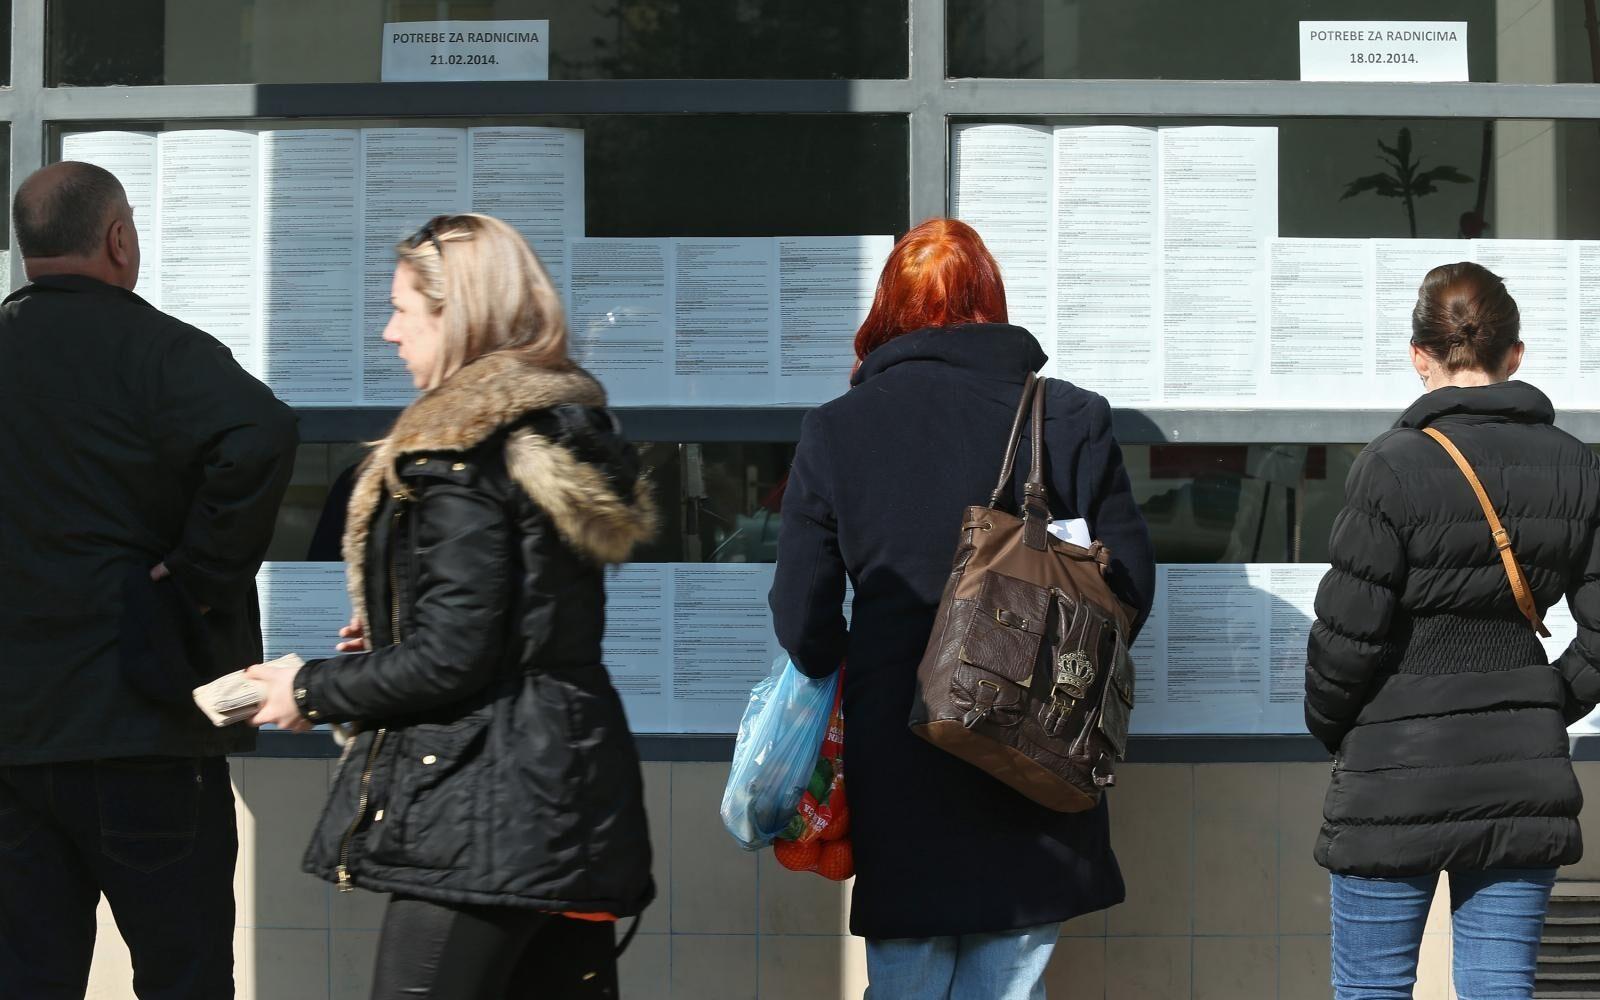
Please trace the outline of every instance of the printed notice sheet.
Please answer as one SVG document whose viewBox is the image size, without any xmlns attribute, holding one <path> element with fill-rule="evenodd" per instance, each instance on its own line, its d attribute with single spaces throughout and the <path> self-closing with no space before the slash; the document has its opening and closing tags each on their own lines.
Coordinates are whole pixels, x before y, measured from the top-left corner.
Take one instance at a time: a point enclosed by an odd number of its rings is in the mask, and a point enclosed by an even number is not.
<svg viewBox="0 0 1600 1000">
<path fill-rule="evenodd" d="M 468 129 L 471 210 L 495 216 L 516 228 L 539 256 L 558 291 L 565 297 L 568 286 L 567 243 L 585 235 L 584 168 L 584 143 L 582 130 L 550 128 L 497 126 Z"/>
<path fill-rule="evenodd" d="M 628 564 L 607 575 L 607 626 L 604 646 L 606 665 L 622 697 L 632 729 L 637 732 L 735 733 L 754 685 L 767 676 L 780 651 L 773 636 L 767 600 L 775 568 L 770 564 L 676 564 Z"/>
<path fill-rule="evenodd" d="M 356 291 L 360 269 L 360 136 L 355 130 L 321 129 L 265 132 L 260 135 L 260 296 L 264 378 L 287 403 L 336 404 L 356 400 L 359 329 Z"/>
<path fill-rule="evenodd" d="M 262 629 L 265 657 L 268 661 L 292 652 L 308 661 L 336 655 L 335 645 L 340 641 L 339 632 L 351 619 L 351 606 L 346 587 L 345 566 L 340 562 L 266 562 L 257 575 L 258 596 L 262 614 Z"/>
<path fill-rule="evenodd" d="M 263 373 L 258 300 L 257 177 L 259 162 L 256 133 L 224 130 L 188 130 L 163 133 L 157 140 L 158 172 L 157 241 L 160 270 L 158 299 L 163 310 L 217 338 L 244 369 L 259 378 Z"/>
<path fill-rule="evenodd" d="M 880 272 L 894 242 L 889 236 L 657 239 L 584 239 L 573 243 L 570 324 L 574 357 L 604 382 L 614 405 L 716 405 L 817 404 L 845 392 L 854 360 L 853 337 L 869 310 Z"/>
</svg>

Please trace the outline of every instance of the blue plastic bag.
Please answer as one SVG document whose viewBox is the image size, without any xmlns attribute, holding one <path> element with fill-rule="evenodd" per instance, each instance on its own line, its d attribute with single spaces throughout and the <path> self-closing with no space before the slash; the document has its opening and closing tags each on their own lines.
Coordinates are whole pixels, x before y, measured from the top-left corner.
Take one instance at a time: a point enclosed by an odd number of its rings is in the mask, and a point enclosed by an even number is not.
<svg viewBox="0 0 1600 1000">
<path fill-rule="evenodd" d="M 766 846 L 792 820 L 813 771 L 830 721 L 839 677 L 838 671 L 824 679 L 811 679 L 800 672 L 786 655 L 776 661 L 771 675 L 755 686 L 738 731 L 730 773 L 721 804 L 721 817 L 728 832 L 748 851 Z"/>
</svg>

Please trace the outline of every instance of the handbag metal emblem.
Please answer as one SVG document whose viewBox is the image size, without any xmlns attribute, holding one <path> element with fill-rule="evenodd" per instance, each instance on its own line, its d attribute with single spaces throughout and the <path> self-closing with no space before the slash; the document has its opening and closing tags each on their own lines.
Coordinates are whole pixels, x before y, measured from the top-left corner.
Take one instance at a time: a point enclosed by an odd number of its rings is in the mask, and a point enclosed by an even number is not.
<svg viewBox="0 0 1600 1000">
<path fill-rule="evenodd" d="M 1088 655 L 1079 649 L 1062 653 L 1057 657 L 1054 684 L 1059 692 L 1075 700 L 1086 698 L 1096 675 L 1096 671 Z"/>
</svg>

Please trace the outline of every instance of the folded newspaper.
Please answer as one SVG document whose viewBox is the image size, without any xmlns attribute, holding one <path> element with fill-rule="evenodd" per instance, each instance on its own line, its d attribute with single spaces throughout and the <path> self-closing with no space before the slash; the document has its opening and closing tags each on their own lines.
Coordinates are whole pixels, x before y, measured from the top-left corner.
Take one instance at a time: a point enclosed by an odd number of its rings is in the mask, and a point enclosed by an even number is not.
<svg viewBox="0 0 1600 1000">
<path fill-rule="evenodd" d="M 247 720 L 256 714 L 266 694 L 266 684 L 246 677 L 245 671 L 241 670 L 223 676 L 193 690 L 193 696 L 196 704 L 218 728 Z M 299 670 L 304 664 L 299 656 L 292 653 L 263 664 L 271 668 Z"/>
</svg>

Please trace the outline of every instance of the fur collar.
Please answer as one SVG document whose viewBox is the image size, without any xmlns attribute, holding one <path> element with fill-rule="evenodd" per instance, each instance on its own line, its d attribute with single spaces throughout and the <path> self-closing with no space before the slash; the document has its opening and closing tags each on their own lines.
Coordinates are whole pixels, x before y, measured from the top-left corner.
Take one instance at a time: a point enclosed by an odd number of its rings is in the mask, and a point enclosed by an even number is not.
<svg viewBox="0 0 1600 1000">
<path fill-rule="evenodd" d="M 349 503 L 343 545 L 350 594 L 357 616 L 365 620 L 365 554 L 371 523 L 385 496 L 406 493 L 396 471 L 399 462 L 413 455 L 468 452 L 529 413 L 565 404 L 598 407 L 606 405 L 605 391 L 591 375 L 576 366 L 561 371 L 540 367 L 511 352 L 498 352 L 479 358 L 415 401 L 401 414 L 387 437 L 378 442 L 362 466 Z M 505 438 L 505 466 L 511 478 L 551 519 L 563 540 L 577 552 L 601 563 L 623 562 L 635 546 L 655 535 L 657 513 L 649 483 L 641 478 L 631 500 L 620 496 L 604 470 L 583 461 L 558 442 L 522 427 Z"/>
</svg>

